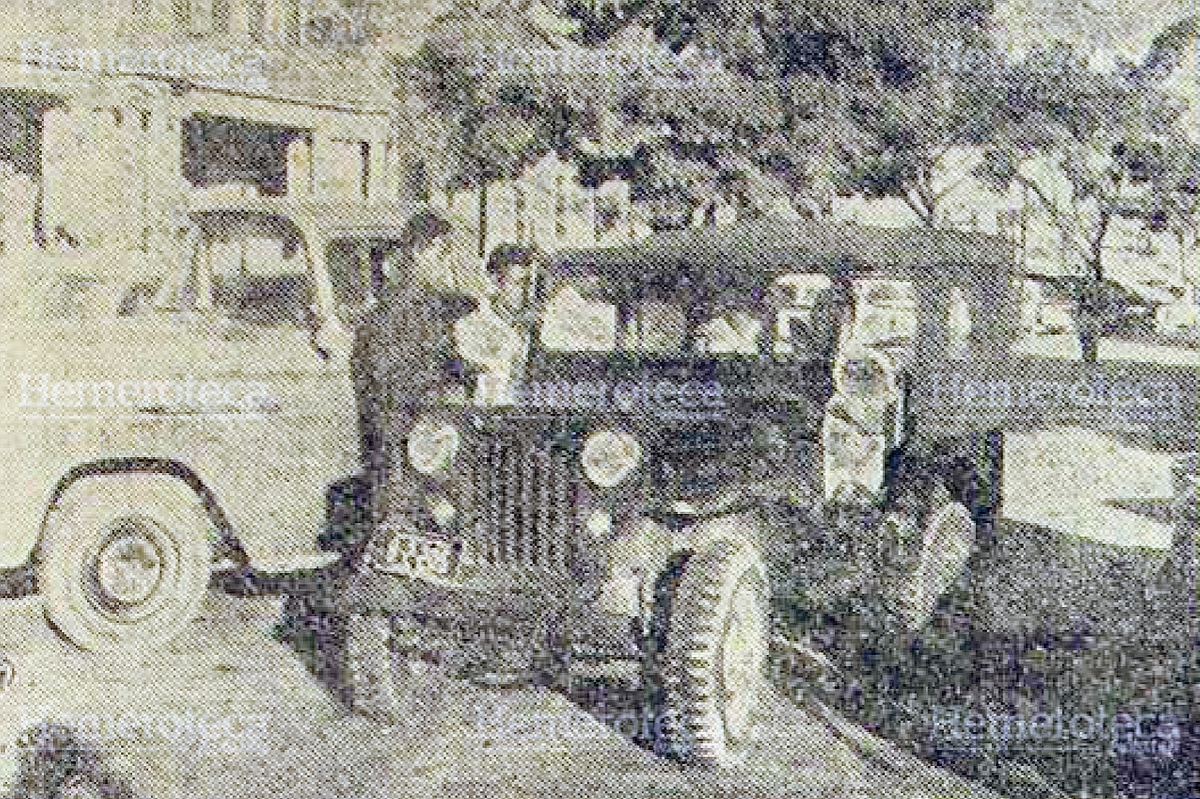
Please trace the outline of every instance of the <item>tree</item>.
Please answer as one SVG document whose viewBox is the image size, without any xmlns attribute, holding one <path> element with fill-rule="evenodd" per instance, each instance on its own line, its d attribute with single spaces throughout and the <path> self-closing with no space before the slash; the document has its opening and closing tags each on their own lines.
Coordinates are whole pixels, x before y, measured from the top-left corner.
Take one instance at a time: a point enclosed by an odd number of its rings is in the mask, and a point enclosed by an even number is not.
<svg viewBox="0 0 1200 799">
<path fill-rule="evenodd" d="M 1184 50 L 1200 36 L 1200 16 L 1192 16 L 1180 20 L 1168 26 L 1155 37 L 1147 54 L 1142 63 L 1135 68 L 1139 78 L 1163 77 L 1179 67 Z"/>
<path fill-rule="evenodd" d="M 1147 226 L 1154 231 L 1170 231 L 1176 241 L 1179 259 L 1179 280 L 1181 284 L 1196 283 L 1196 275 L 1188 273 L 1188 265 L 1194 265 L 1200 252 L 1200 146 L 1190 142 L 1179 141 L 1169 143 L 1164 147 L 1155 148 L 1148 154 L 1133 154 L 1141 167 L 1135 179 L 1142 184 L 1148 184 L 1147 201 L 1143 206 L 1132 209 L 1145 219 Z"/>
<path fill-rule="evenodd" d="M 1194 264 L 1200 247 L 1200 147 L 1193 143 L 1178 141 L 1170 144 L 1165 155 L 1154 159 L 1160 168 L 1148 177 L 1155 182 L 1149 223 L 1157 229 L 1171 229 L 1179 249 L 1180 281 L 1187 282 L 1186 264 Z M 1143 80 L 1164 80 L 1181 66 L 1183 51 L 1190 45 L 1194 47 L 1200 32 L 1200 16 L 1192 16 L 1180 20 L 1166 28 L 1156 36 L 1144 61 L 1135 68 L 1134 77 Z"/>
<path fill-rule="evenodd" d="M 869 197 L 899 197 L 925 226 L 931 228 L 939 225 L 942 202 L 972 176 L 969 167 L 958 162 L 963 149 L 985 145 L 994 131 L 996 120 L 994 86 L 985 80 L 968 80 L 964 74 L 938 74 L 932 71 L 920 77 L 918 85 L 904 90 L 882 88 L 875 104 L 858 103 L 854 111 L 853 119 L 860 133 L 858 148 L 842 153 L 845 166 L 838 182 L 842 189 Z"/>
<path fill-rule="evenodd" d="M 1005 99 L 997 109 L 997 126 L 979 174 L 999 189 L 1020 186 L 1056 227 L 1068 258 L 1084 273 L 1084 286 L 1078 298 L 1080 343 L 1085 361 L 1097 360 L 1101 320 L 1105 307 L 1103 252 L 1115 218 L 1151 214 L 1155 208 L 1164 207 L 1166 184 L 1153 176 L 1166 173 L 1167 134 L 1182 108 L 1151 83 L 1128 71 L 1094 72 L 1065 44 L 1032 52 L 1024 63 L 1007 68 L 1003 80 Z M 1149 196 L 1135 200 L 1131 191 L 1140 186 L 1149 187 Z"/>
<path fill-rule="evenodd" d="M 754 132 L 747 152 L 758 167 L 781 178 L 798 195 L 826 190 L 903 198 L 925 224 L 934 225 L 938 204 L 946 192 L 936 181 L 955 145 L 976 143 L 987 128 L 988 106 L 980 95 L 978 76 L 954 68 L 947 57 L 965 52 L 996 62 L 984 25 L 992 4 L 983 0 L 921 0 L 917 2 L 865 3 L 854 0 L 775 0 L 757 5 L 691 0 L 650 6 L 655 28 L 672 46 L 697 46 L 719 54 L 729 69 L 759 85 L 770 94 L 778 121 Z"/>
<path fill-rule="evenodd" d="M 628 0 L 601 4 L 568 0 L 557 9 L 579 27 L 561 26 L 537 43 L 526 36 L 526 48 L 556 48 L 566 62 L 573 52 L 602 56 L 589 62 L 602 69 L 550 70 L 526 68 L 472 71 L 463 56 L 463 42 L 505 40 L 505 34 L 463 32 L 469 18 L 445 19 L 449 33 L 428 48 L 426 69 L 457 64 L 450 96 L 472 100 L 475 119 L 490 120 L 519 104 L 519 117 L 536 128 L 540 146 L 588 163 L 588 172 L 631 178 L 635 195 L 662 208 L 662 224 L 681 224 L 687 208 L 720 196 L 751 213 L 773 204 L 781 193 L 793 202 L 806 200 L 815 213 L 832 190 L 901 195 L 920 208 L 921 218 L 931 220 L 937 200 L 928 189 L 929 177 L 951 144 L 977 139 L 981 106 L 972 103 L 968 77 L 936 69 L 948 46 L 986 48 L 984 27 L 991 0 L 920 0 L 866 4 L 855 0 L 769 0 L 751 5 L 720 0 Z M 629 145 L 607 149 L 596 129 L 615 118 L 626 131 L 657 131 Z M 502 6 L 476 15 L 490 30 L 512 28 L 518 8 Z M 461 116 L 464 146 L 477 140 L 471 113 Z M 929 110 L 939 113 L 938 134 L 930 137 Z"/>
</svg>

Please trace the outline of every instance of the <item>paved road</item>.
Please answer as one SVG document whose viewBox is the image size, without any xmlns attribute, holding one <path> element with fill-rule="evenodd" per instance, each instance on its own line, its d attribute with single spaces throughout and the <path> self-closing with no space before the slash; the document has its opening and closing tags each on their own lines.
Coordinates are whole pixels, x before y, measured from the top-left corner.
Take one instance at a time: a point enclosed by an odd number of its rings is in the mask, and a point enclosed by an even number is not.
<svg viewBox="0 0 1200 799">
<path fill-rule="evenodd" d="M 160 799 L 179 797 L 455 797 L 764 797 L 959 797 L 992 795 L 872 739 L 853 745 L 823 720 L 780 697 L 769 698 L 746 761 L 731 770 L 705 773 L 663 761 L 626 740 L 639 723 L 616 703 L 580 707 L 559 694 L 533 689 L 482 688 L 430 675 L 413 677 L 423 687 L 408 695 L 406 722 L 389 728 L 346 713 L 290 647 L 276 640 L 279 599 L 244 599 L 211 592 L 203 615 L 170 648 L 139 660 L 106 659 L 74 650 L 45 626 L 37 598 L 0 601 L 0 651 L 12 664 L 13 680 L 0 690 L 0 783 L 13 782 L 19 733 L 39 720 L 54 719 L 72 726 L 80 737 L 95 744 L 112 785 L 129 789 L 133 796 Z"/>
</svg>

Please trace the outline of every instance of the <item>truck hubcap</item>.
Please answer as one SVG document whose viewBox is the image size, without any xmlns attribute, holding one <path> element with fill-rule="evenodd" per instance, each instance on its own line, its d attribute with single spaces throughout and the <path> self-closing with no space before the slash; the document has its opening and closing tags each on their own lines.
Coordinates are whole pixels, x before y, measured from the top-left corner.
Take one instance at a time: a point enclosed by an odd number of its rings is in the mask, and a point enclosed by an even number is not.
<svg viewBox="0 0 1200 799">
<path fill-rule="evenodd" d="M 101 601 L 106 605 L 126 608 L 146 602 L 155 593 L 163 574 L 163 559 L 152 532 L 146 525 L 150 523 L 138 520 L 124 520 L 99 550 L 95 560 L 94 582 Z"/>
</svg>

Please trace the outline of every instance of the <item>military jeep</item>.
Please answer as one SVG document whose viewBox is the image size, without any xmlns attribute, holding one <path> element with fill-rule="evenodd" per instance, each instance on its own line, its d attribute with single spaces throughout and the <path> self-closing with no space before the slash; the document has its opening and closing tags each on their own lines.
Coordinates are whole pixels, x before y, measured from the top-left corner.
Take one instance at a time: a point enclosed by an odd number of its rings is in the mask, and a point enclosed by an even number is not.
<svg viewBox="0 0 1200 799">
<path fill-rule="evenodd" d="M 999 506 L 1000 437 L 987 429 L 920 429 L 907 402 L 912 386 L 933 363 L 999 356 L 1015 332 L 1011 247 L 995 237 L 938 231 L 899 231 L 812 222 L 754 221 L 726 227 L 660 233 L 631 246 L 557 253 L 537 270 L 527 291 L 530 313 L 513 317 L 508 336 L 522 342 L 504 368 L 465 368 L 463 390 L 432 398 L 404 430 L 374 419 L 384 433 L 370 530 L 354 585 L 347 593 L 349 682 L 358 709 L 389 713 L 395 700 L 386 645 L 499 658 L 520 652 L 534 671 L 619 661 L 638 666 L 656 713 L 657 742 L 682 760 L 723 763 L 747 738 L 772 640 L 772 612 L 797 590 L 834 591 L 871 579 L 896 595 L 909 625 L 920 626 L 992 523 Z M 419 502 L 389 500 L 392 485 L 417 486 Z M 487 350 L 489 341 L 460 341 L 460 349 Z"/>
</svg>

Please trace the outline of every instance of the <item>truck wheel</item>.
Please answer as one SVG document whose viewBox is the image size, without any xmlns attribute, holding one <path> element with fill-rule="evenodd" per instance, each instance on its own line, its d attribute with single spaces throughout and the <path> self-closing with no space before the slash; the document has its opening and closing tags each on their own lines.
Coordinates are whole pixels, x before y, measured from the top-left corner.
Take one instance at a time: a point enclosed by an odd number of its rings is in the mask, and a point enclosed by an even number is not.
<svg viewBox="0 0 1200 799">
<path fill-rule="evenodd" d="M 924 526 L 921 532 L 920 547 L 901 590 L 900 603 L 905 622 L 910 630 L 917 630 L 925 626 L 931 619 L 939 599 L 961 575 L 969 558 L 976 535 L 976 525 L 969 510 L 964 503 L 954 500 L 944 485 L 938 483 L 934 488 Z"/>
<path fill-rule="evenodd" d="M 208 537 L 212 525 L 194 493 L 173 478 L 158 475 L 124 474 L 85 478 L 67 487 L 48 516 L 36 557 L 37 584 L 44 597 L 47 619 L 60 633 L 84 650 L 106 651 L 152 648 L 171 639 L 196 616 L 210 577 L 211 556 Z"/>
<path fill-rule="evenodd" d="M 704 765 L 719 765 L 727 762 L 749 735 L 751 718 L 765 683 L 765 668 L 768 649 L 768 597 L 766 573 L 757 549 L 748 543 L 721 541 L 683 561 L 664 619 L 658 661 L 662 689 L 661 730 L 666 750 L 681 759 Z"/>
<path fill-rule="evenodd" d="M 396 701 L 391 664 L 391 623 L 388 616 L 379 614 L 354 614 L 347 618 L 345 648 L 345 683 L 350 693 L 350 704 L 352 710 L 380 723 L 392 724 L 396 716 Z"/>
</svg>

